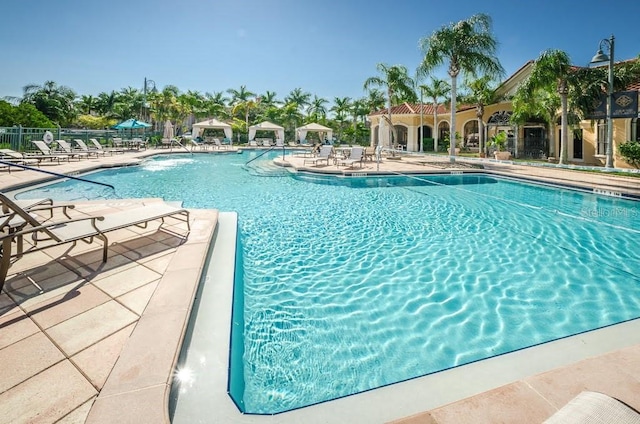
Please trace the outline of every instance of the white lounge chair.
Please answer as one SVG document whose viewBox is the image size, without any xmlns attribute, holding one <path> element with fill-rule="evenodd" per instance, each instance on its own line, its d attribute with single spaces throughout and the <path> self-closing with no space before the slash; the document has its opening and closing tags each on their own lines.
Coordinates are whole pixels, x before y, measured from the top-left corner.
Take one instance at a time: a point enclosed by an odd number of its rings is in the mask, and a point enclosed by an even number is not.
<svg viewBox="0 0 640 424">
<path fill-rule="evenodd" d="M 257 140 L 250 140 L 249 142 L 249 146 L 253 147 L 257 147 L 258 145 L 256 141 Z"/>
<path fill-rule="evenodd" d="M 103 241 L 103 262 L 107 262 L 109 242 L 106 233 L 133 226 L 145 228 L 150 221 L 160 220 L 164 223 L 165 218 L 170 217 L 187 223 L 187 235 L 190 231 L 189 212 L 185 209 L 177 208 L 165 203 L 152 204 L 100 216 L 86 216 L 71 219 L 46 221 L 40 219 L 32 213 L 35 209 L 26 210 L 0 192 L 0 200 L 4 213 L 3 217 L 0 221 L 0 239 L 2 251 L 2 256 L 0 260 L 0 291 L 5 280 L 12 258 L 19 258 L 25 254 L 68 243 L 75 243 L 81 241 L 92 244 L 95 238 Z M 27 250 L 23 250 L 23 241 L 24 236 L 30 236 L 32 244 Z M 16 253 L 12 253 L 12 245 L 15 240 L 18 246 Z"/>
<path fill-rule="evenodd" d="M 74 151 L 69 143 L 65 140 L 58 139 L 60 140 L 56 140 L 56 142 L 61 149 L 63 150 L 64 154 L 68 155 L 73 158 L 74 157 L 79 159 L 84 158 L 88 158 L 89 154 L 86 152 L 78 151 Z"/>
<path fill-rule="evenodd" d="M 320 150 L 317 156 L 312 158 L 304 159 L 303 162 L 303 166 L 307 162 L 313 163 L 314 165 L 318 165 L 318 163 L 322 161 L 326 161 L 327 165 L 329 164 L 329 159 L 332 158 L 333 151 L 333 147 L 329 145 L 323 145 Z"/>
<path fill-rule="evenodd" d="M 98 152 L 99 151 L 103 151 L 110 154 L 117 153 L 124 153 L 124 149 L 120 148 L 104 148 L 104 147 L 98 140 L 94 138 L 90 138 L 89 140 Z"/>
<path fill-rule="evenodd" d="M 269 139 L 264 139 L 263 142 L 263 146 L 266 147 L 271 147 L 271 140 Z"/>
<path fill-rule="evenodd" d="M 338 160 L 337 165 L 344 165 L 348 167 L 353 167 L 358 162 L 362 168 L 363 154 L 364 150 L 361 146 L 351 147 L 349 158 Z"/>
<path fill-rule="evenodd" d="M 71 157 L 70 155 L 62 154 L 57 154 L 53 152 L 50 148 L 44 141 L 40 140 L 32 140 L 32 142 L 40 151 L 43 154 L 34 156 L 36 158 L 56 160 L 59 164 L 61 160 L 65 160 L 69 162 Z"/>
<path fill-rule="evenodd" d="M 4 162 L 13 163 L 21 165 L 39 165 L 41 160 L 35 158 L 31 158 L 19 152 L 15 151 L 11 149 L 0 149 L 0 159 L 4 161 Z M 11 172 L 11 166 L 7 166 L 9 173 Z"/>
<path fill-rule="evenodd" d="M 81 151 L 87 153 L 88 156 L 93 156 L 97 158 L 99 156 L 105 156 L 107 152 L 108 151 L 95 149 L 89 149 L 85 142 L 81 139 L 75 139 L 72 141 L 74 141 Z"/>
<path fill-rule="evenodd" d="M 221 143 L 221 142 L 218 138 L 214 138 L 213 140 L 214 146 L 218 149 L 228 149 L 229 146 Z"/>
</svg>

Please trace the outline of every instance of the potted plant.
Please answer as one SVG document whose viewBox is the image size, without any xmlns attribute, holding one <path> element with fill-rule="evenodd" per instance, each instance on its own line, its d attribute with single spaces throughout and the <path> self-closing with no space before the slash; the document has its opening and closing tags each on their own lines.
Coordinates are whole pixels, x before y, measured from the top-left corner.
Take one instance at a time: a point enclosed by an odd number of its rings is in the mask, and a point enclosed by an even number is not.
<svg viewBox="0 0 640 424">
<path fill-rule="evenodd" d="M 439 146 L 444 150 L 442 151 L 449 152 L 450 150 L 450 133 L 447 132 L 445 136 L 444 135 L 443 145 Z M 461 140 L 459 132 L 455 131 L 456 141 L 456 145 L 454 149 L 455 153 L 455 155 L 459 155 L 460 153 L 460 144 L 461 146 L 460 140 Z"/>
<path fill-rule="evenodd" d="M 511 153 L 505 150 L 507 142 L 507 132 L 502 131 L 490 137 L 489 144 L 497 149 L 494 154 L 496 160 L 510 160 Z"/>
</svg>

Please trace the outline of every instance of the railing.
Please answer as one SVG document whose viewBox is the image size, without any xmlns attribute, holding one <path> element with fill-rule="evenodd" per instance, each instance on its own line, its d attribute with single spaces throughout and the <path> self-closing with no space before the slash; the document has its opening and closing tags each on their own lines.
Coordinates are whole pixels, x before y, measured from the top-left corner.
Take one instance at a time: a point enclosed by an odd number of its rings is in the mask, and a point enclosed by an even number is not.
<svg viewBox="0 0 640 424">
<path fill-rule="evenodd" d="M 274 150 L 277 148 L 279 148 L 279 146 L 273 146 L 254 158 L 251 159 L 244 164 L 246 166 L 257 159 Z M 283 151 L 284 152 L 284 146 L 282 146 L 283 150 Z"/>
<path fill-rule="evenodd" d="M 79 181 L 105 186 L 110 188 L 115 191 L 115 187 L 109 184 L 96 181 L 93 181 L 78 177 L 70 176 L 72 175 L 63 174 L 32 167 L 30 166 L 14 163 L 16 162 L 11 162 L 0 160 L 0 164 L 21 168 L 22 169 L 35 171 L 55 176 L 62 178 L 66 178 Z"/>
<path fill-rule="evenodd" d="M 27 151 L 32 150 L 31 141 L 36 140 L 43 140 L 47 131 L 51 132 L 54 139 L 81 139 L 86 142 L 91 138 L 110 140 L 119 133 L 114 130 L 93 130 L 57 128 L 30 128 L 19 126 L 11 127 L 0 127 L 0 144 L 9 144 L 12 150 L 21 151 Z"/>
</svg>

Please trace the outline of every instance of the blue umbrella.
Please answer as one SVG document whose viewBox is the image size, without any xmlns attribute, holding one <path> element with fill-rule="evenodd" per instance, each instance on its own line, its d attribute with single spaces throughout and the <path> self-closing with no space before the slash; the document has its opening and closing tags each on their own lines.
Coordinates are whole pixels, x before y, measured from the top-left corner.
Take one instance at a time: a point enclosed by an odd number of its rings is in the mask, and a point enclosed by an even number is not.
<svg viewBox="0 0 640 424">
<path fill-rule="evenodd" d="M 118 129 L 133 129 L 148 128 L 152 125 L 135 119 L 129 119 L 127 120 L 122 122 L 114 126 L 113 128 Z"/>
</svg>

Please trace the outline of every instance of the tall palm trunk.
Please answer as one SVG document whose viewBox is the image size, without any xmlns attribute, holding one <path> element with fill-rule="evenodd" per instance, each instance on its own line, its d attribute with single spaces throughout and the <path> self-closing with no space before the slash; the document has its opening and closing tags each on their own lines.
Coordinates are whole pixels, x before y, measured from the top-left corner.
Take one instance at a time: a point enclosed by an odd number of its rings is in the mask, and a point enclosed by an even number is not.
<svg viewBox="0 0 640 424">
<path fill-rule="evenodd" d="M 438 129 L 437 112 L 438 106 L 437 99 L 434 99 L 434 104 L 433 102 L 434 108 L 433 112 L 434 122 L 434 132 L 433 136 L 434 140 L 434 152 L 438 152 L 438 139 L 439 133 Z"/>
<path fill-rule="evenodd" d="M 455 129 L 456 121 L 455 123 L 456 99 L 457 76 L 457 72 L 453 73 L 450 73 L 451 77 L 451 102 L 450 125 L 450 143 L 449 150 L 451 163 L 455 161 L 455 156 L 456 136 Z"/>
<path fill-rule="evenodd" d="M 561 119 L 561 132 L 560 149 L 560 153 L 559 164 L 567 164 L 567 153 L 568 127 L 567 123 L 568 117 L 568 93 L 565 80 L 559 86 L 558 90 L 560 94 L 561 100 L 561 108 L 562 112 Z"/>
<path fill-rule="evenodd" d="M 390 149 L 393 143 L 392 139 L 393 131 L 393 126 L 391 118 L 392 118 L 391 105 L 391 101 L 392 91 L 390 88 L 388 91 L 388 108 L 389 128 L 389 147 Z M 392 154 L 393 156 L 393 151 Z"/>
</svg>

